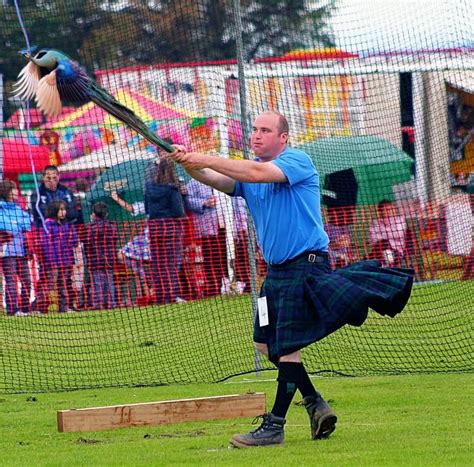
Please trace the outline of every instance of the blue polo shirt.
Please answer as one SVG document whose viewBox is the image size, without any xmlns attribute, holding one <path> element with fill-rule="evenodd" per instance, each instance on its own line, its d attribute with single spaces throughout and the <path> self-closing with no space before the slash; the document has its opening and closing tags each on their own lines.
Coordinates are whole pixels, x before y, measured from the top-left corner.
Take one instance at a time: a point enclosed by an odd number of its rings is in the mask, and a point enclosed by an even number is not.
<svg viewBox="0 0 474 467">
<path fill-rule="evenodd" d="M 232 195 L 243 197 L 246 201 L 255 224 L 257 239 L 266 262 L 273 264 L 278 264 L 293 258 L 306 251 L 317 250 L 327 251 L 329 240 L 323 226 L 320 203 L 320 197 L 319 176 L 309 156 L 303 151 L 287 147 L 275 160 L 271 161 L 281 169 L 287 178 L 287 182 L 281 183 L 252 183 L 236 182 L 235 189 Z"/>
</svg>

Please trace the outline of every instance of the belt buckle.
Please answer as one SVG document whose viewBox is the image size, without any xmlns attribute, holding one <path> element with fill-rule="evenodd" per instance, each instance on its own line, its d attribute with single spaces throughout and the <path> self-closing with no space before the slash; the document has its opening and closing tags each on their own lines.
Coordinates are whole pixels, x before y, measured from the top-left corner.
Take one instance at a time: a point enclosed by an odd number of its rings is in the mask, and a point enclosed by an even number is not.
<svg viewBox="0 0 474 467">
<path fill-rule="evenodd" d="M 311 252 L 308 256 L 308 262 L 313 263 L 315 263 L 317 260 L 318 256 L 316 254 L 312 253 Z"/>
</svg>

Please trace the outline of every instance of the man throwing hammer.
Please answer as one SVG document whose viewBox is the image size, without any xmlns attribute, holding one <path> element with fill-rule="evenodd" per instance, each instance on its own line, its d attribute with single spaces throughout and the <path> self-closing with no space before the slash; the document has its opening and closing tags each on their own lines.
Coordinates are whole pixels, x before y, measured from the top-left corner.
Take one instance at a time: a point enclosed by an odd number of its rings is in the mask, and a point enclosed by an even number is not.
<svg viewBox="0 0 474 467">
<path fill-rule="evenodd" d="M 262 415 L 263 421 L 257 429 L 246 434 L 235 435 L 230 441 L 235 447 L 243 448 L 284 443 L 285 417 L 296 390 L 300 390 L 310 420 L 311 435 L 314 440 L 327 438 L 336 428 L 337 416 L 314 387 L 301 361 L 300 349 L 320 340 L 346 324 L 360 326 L 366 319 L 369 307 L 381 314 L 393 317 L 403 309 L 410 295 L 414 272 L 408 270 L 381 268 L 378 261 L 366 261 L 332 272 L 327 252 L 329 240 L 323 226 L 320 205 L 319 176 L 309 156 L 305 152 L 288 147 L 289 129 L 287 119 L 277 112 L 264 112 L 255 118 L 251 136 L 251 148 L 256 156 L 254 160 L 233 160 L 197 153 L 188 153 L 180 146 L 171 157 L 182 165 L 193 178 L 227 194 L 245 198 L 255 224 L 257 239 L 268 266 L 259 304 L 259 311 L 254 324 L 254 338 L 256 349 L 267 356 L 278 368 L 278 385 L 275 402 L 271 411 Z"/>
</svg>

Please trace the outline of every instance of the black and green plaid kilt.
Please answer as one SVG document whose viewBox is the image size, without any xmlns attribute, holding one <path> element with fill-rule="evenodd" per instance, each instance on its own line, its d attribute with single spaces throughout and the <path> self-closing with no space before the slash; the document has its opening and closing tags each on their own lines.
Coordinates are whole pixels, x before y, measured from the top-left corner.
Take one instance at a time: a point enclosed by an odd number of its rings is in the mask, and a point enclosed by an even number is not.
<svg viewBox="0 0 474 467">
<path fill-rule="evenodd" d="M 322 253 L 316 262 L 308 262 L 308 253 L 282 265 L 269 265 L 262 292 L 267 298 L 269 321 L 269 326 L 260 327 L 257 313 L 254 326 L 254 341 L 267 344 L 271 361 L 276 362 L 280 356 L 294 352 L 322 339 L 347 324 L 359 326 L 366 320 L 369 307 L 381 315 L 393 317 L 402 311 L 409 298 L 413 282 L 413 271 L 408 269 L 394 268 L 382 268 L 380 261 L 372 260 L 359 262 L 332 272 L 327 255 Z"/>
</svg>

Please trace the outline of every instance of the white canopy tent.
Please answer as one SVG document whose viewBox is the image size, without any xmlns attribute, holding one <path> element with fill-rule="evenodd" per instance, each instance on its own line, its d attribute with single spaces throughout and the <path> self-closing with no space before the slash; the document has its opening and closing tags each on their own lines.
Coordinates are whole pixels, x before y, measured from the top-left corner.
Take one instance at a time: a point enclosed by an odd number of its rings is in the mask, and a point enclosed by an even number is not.
<svg viewBox="0 0 474 467">
<path fill-rule="evenodd" d="M 447 76 L 445 80 L 448 85 L 461 91 L 465 92 L 469 94 L 474 94 L 474 70 L 469 70 L 462 73 L 452 73 Z"/>
</svg>

